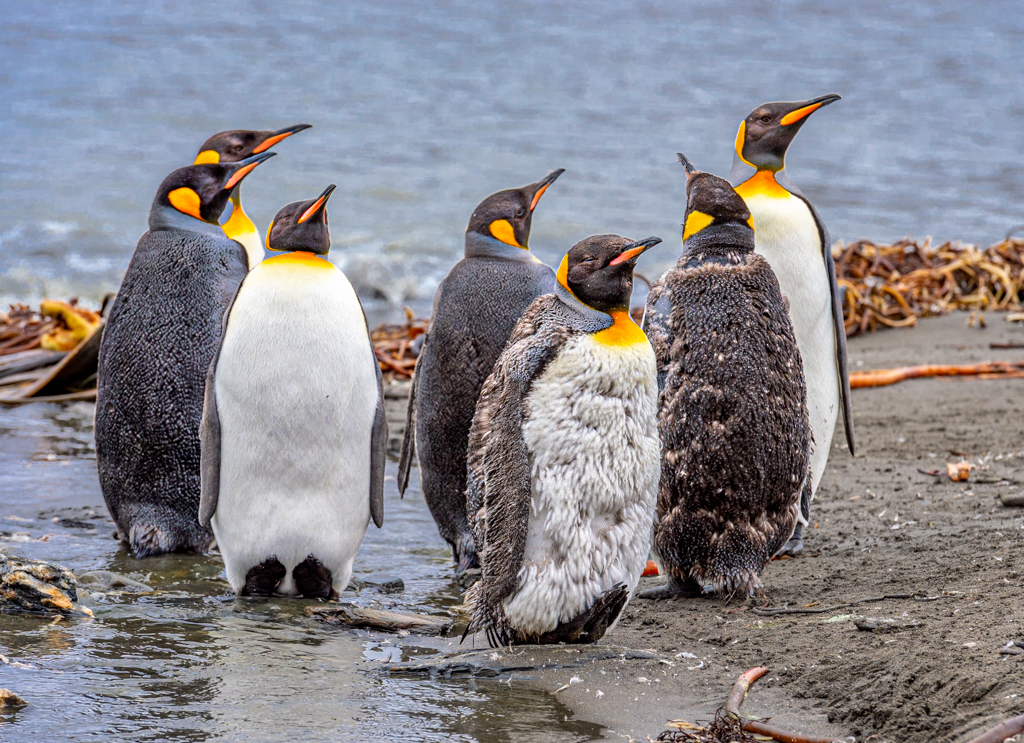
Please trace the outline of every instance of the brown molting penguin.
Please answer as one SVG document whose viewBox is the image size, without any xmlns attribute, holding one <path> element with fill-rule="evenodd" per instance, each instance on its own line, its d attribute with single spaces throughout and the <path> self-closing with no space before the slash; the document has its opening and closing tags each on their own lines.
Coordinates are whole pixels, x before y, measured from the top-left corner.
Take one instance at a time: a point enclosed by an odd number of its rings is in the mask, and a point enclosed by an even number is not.
<svg viewBox="0 0 1024 743">
<path fill-rule="evenodd" d="M 659 432 L 662 443 L 662 466 L 653 551 L 668 584 L 638 594 L 643 598 L 695 596 L 709 591 L 749 595 L 762 586 L 758 574 L 786 543 L 797 524 L 801 493 L 809 474 L 811 440 L 801 359 L 779 284 L 766 259 L 754 253 L 754 230 L 749 209 L 726 180 L 698 171 L 680 154 L 688 176 L 682 255 L 677 264 L 651 287 L 643 326 L 656 352 L 659 383 Z"/>
<path fill-rule="evenodd" d="M 536 299 L 523 315 L 481 391 L 469 438 L 467 513 L 479 551 L 483 577 L 465 596 L 472 618 L 468 631 L 484 630 L 491 645 L 597 641 L 613 626 L 637 585 L 649 552 L 660 465 L 660 448 L 656 425 L 657 373 L 652 346 L 628 314 L 635 262 L 643 252 L 662 241 L 655 237 L 635 242 L 616 235 L 597 235 L 577 243 L 564 258 L 557 273 L 554 293 Z"/>
</svg>

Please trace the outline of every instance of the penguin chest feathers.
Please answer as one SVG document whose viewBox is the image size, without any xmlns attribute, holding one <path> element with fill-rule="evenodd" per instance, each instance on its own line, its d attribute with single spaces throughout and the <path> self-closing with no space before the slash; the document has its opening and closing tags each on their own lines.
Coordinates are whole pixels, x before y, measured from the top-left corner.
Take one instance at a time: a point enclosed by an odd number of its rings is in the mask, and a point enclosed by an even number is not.
<svg viewBox="0 0 1024 743">
<path fill-rule="evenodd" d="M 738 190 L 751 211 L 755 229 L 755 251 L 767 259 L 790 303 L 790 314 L 799 346 L 811 335 L 820 332 L 832 333 L 831 306 L 831 294 L 818 225 L 807 203 L 778 186 L 776 190 L 756 190 L 746 193 L 742 185 Z"/>
<path fill-rule="evenodd" d="M 655 354 L 642 332 L 625 327 L 571 338 L 533 384 L 527 398 L 523 434 L 531 462 L 531 503 L 524 561 L 519 574 L 519 591 L 505 602 L 505 613 L 514 625 L 527 632 L 547 632 L 588 608 L 598 596 L 620 582 L 634 590 L 648 553 L 660 468 L 660 445 L 656 425 L 657 386 Z"/>
</svg>

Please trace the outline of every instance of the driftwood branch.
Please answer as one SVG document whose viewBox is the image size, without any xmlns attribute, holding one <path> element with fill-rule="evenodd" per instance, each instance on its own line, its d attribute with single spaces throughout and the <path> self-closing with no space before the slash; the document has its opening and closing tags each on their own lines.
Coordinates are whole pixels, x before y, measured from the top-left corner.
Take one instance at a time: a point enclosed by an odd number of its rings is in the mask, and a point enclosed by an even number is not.
<svg viewBox="0 0 1024 743">
<path fill-rule="evenodd" d="M 892 594 L 868 598 L 823 608 L 801 607 L 797 608 L 779 607 L 752 607 L 753 613 L 766 616 L 771 616 L 789 614 L 816 614 L 825 613 L 862 604 L 879 602 L 886 600 L 901 600 L 934 601 L 942 597 L 930 597 L 920 594 Z"/>
<path fill-rule="evenodd" d="M 1024 375 L 1024 362 L 996 361 L 975 364 L 955 365 L 930 365 L 912 366 L 861 372 L 851 372 L 850 377 L 850 388 L 861 388 L 887 386 L 909 379 L 942 376 L 983 376 L 994 375 L 1012 377 Z"/>
<path fill-rule="evenodd" d="M 423 635 L 442 635 L 451 628 L 453 621 L 443 618 L 425 615 L 404 614 L 388 611 L 369 609 L 348 605 L 338 606 L 312 606 L 305 609 L 305 614 L 321 621 L 358 628 L 375 629 L 390 632 L 406 631 Z"/>
<path fill-rule="evenodd" d="M 782 743 L 835 743 L 841 739 L 806 736 L 777 728 L 758 721 L 745 720 L 739 710 L 752 683 L 765 674 L 768 670 L 763 667 L 755 667 L 742 674 L 736 682 L 725 706 L 726 713 L 740 724 L 744 731 L 766 736 Z"/>
</svg>

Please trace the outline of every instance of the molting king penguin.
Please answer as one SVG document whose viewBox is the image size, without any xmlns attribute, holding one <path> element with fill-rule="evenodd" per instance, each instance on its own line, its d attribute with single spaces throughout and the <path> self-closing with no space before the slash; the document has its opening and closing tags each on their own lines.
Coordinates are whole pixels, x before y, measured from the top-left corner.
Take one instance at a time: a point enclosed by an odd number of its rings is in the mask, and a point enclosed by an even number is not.
<svg viewBox="0 0 1024 743">
<path fill-rule="evenodd" d="M 381 372 L 373 351 L 362 305 L 345 275 L 325 259 L 330 247 L 326 202 L 336 186 L 331 185 L 317 198 L 282 207 L 267 230 L 267 249 L 284 253 L 265 259 L 245 277 L 225 318 L 223 340 L 208 375 L 202 425 L 202 496 L 199 521 L 212 526 L 234 592 L 250 595 L 300 595 L 310 598 L 337 598 L 351 579 L 353 562 L 371 518 L 379 528 L 383 523 L 383 488 L 387 438 Z"/>
<path fill-rule="evenodd" d="M 769 103 L 756 108 L 740 125 L 735 144 L 735 158 L 730 180 L 751 211 L 756 231 L 755 250 L 768 260 L 789 303 L 790 316 L 802 359 L 813 442 L 811 477 L 801 501 L 801 516 L 795 533 L 782 552 L 796 554 L 802 550 L 802 529 L 809 516 L 811 503 L 825 468 L 837 419 L 841 407 L 850 454 L 856 452 L 847 363 L 846 339 L 841 298 L 832 255 L 830 234 L 817 212 L 784 171 L 786 150 L 811 113 L 841 98 L 833 93 L 810 101 Z"/>
<path fill-rule="evenodd" d="M 556 169 L 534 184 L 493 194 L 475 207 L 465 234 L 465 256 L 440 284 L 434 297 L 432 319 L 417 363 L 409 403 L 398 477 L 399 490 L 404 494 L 412 459 L 418 449 L 421 489 L 442 537 L 451 545 L 459 572 L 478 565 L 477 552 L 466 516 L 466 456 L 468 435 L 480 390 L 520 317 L 535 298 L 554 290 L 554 272 L 530 254 L 528 244 L 534 211 L 546 190 L 565 169 Z"/>
<path fill-rule="evenodd" d="M 761 586 L 759 574 L 792 534 L 798 518 L 801 495 L 809 477 L 810 433 L 800 355 L 777 279 L 767 261 L 755 252 L 755 224 L 744 201 L 724 179 L 697 171 L 680 155 L 688 174 L 682 256 L 674 267 L 652 285 L 643 324 L 657 357 L 659 385 L 658 429 L 662 443 L 662 463 L 653 548 L 661 573 L 670 577 L 667 585 L 639 593 L 640 598 L 694 596 L 713 591 L 748 595 Z"/>
<path fill-rule="evenodd" d="M 201 147 L 193 164 L 236 162 L 268 150 L 289 136 L 312 127 L 307 124 L 300 124 L 275 131 L 234 130 L 221 132 L 210 137 Z M 232 190 L 230 198 L 232 205 L 232 209 L 229 219 L 222 225 L 225 235 L 243 245 L 247 253 L 250 270 L 263 259 L 264 253 L 260 236 L 254 224 L 242 209 L 239 185 Z"/>
<path fill-rule="evenodd" d="M 220 342 L 223 315 L 248 268 L 246 252 L 238 242 L 226 238 L 218 222 L 233 189 L 260 163 L 274 155 L 264 153 L 234 163 L 194 165 L 174 171 L 161 183 L 149 215 L 149 230 L 141 237 L 112 306 L 102 338 L 99 355 L 95 439 L 101 489 L 121 539 L 128 542 L 136 557 L 179 551 L 206 552 L 213 534 L 197 522 L 200 494 L 200 451 L 199 432 L 206 372 Z"/>
<path fill-rule="evenodd" d="M 481 392 L 469 439 L 467 511 L 480 552 L 482 577 L 465 596 L 472 619 L 466 632 L 484 630 L 491 645 L 597 641 L 613 626 L 637 584 L 648 556 L 659 475 L 660 447 L 656 422 L 657 382 L 654 351 L 642 331 L 629 316 L 634 264 L 642 253 L 662 241 L 658 237 L 635 241 L 614 235 L 598 235 L 576 243 L 560 264 L 554 293 L 537 298 L 522 316 Z"/>
</svg>

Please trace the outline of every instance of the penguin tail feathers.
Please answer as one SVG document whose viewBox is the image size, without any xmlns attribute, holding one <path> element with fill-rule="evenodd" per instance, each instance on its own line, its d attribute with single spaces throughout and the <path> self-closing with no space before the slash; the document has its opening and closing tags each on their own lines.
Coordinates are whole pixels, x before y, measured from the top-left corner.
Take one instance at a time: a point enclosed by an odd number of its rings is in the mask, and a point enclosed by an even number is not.
<svg viewBox="0 0 1024 743">
<path fill-rule="evenodd" d="M 707 592 L 751 595 L 762 586 L 759 576 L 770 560 L 785 544 L 791 535 L 797 521 L 798 506 L 776 514 L 761 514 L 752 522 L 724 521 L 709 511 L 690 512 L 674 509 L 657 528 L 655 551 L 672 574 L 693 579 Z"/>
<path fill-rule="evenodd" d="M 212 534 L 206 530 L 195 529 L 203 534 L 184 533 L 176 529 L 168 529 L 149 520 L 139 520 L 131 525 L 127 532 L 127 542 L 135 558 L 140 559 L 146 557 L 175 552 L 188 552 L 192 551 L 202 554 L 208 551 L 213 541 Z M 119 530 L 123 540 L 124 530 Z"/>
</svg>

